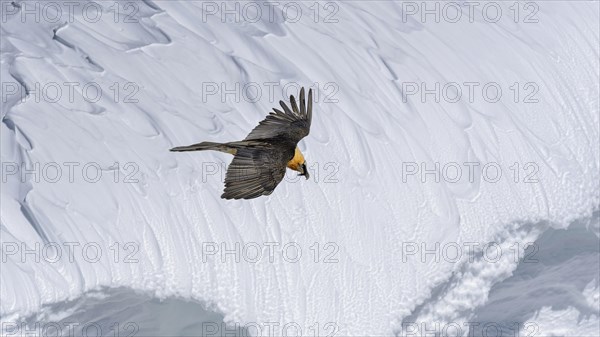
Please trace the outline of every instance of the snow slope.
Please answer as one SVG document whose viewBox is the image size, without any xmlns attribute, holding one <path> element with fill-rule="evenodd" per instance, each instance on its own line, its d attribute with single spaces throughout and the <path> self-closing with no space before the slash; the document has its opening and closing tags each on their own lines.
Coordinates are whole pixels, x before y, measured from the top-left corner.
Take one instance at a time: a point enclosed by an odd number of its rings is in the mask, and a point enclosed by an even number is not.
<svg viewBox="0 0 600 337">
<path fill-rule="evenodd" d="M 177 298 L 201 304 L 231 325 L 260 324 L 268 322 L 300 328 L 304 335 L 385 335 L 406 333 L 411 322 L 459 323 L 488 318 L 498 286 L 518 269 L 527 245 L 547 232 L 571 227 L 598 242 L 599 173 L 599 5 L 597 1 L 559 1 L 532 3 L 495 2 L 494 8 L 473 7 L 472 21 L 464 4 L 458 21 L 449 7 L 438 22 L 415 3 L 384 1 L 351 1 L 342 3 L 282 2 L 277 5 L 243 2 L 226 6 L 219 2 L 149 1 L 88 4 L 52 6 L 20 1 L 3 3 L 1 32 L 2 118 L 2 259 L 0 315 L 6 323 L 34 317 L 45 322 L 70 316 L 68 304 L 98 289 L 128 289 L 157 298 Z M 168 148 L 206 140 L 225 141 L 242 139 L 281 98 L 296 93 L 300 84 L 316 91 L 312 133 L 300 143 L 314 177 L 303 181 L 290 173 L 271 196 L 248 201 L 222 201 L 223 169 L 231 157 L 220 153 L 169 153 Z M 518 318 L 521 325 L 532 322 L 548 334 L 575 331 L 583 336 L 598 327 L 598 278 L 583 273 L 577 297 L 589 299 L 557 310 L 543 302 Z M 122 312 L 109 305 L 115 315 L 102 322 L 148 322 L 131 310 Z M 457 260 L 434 252 L 436 245 L 463 249 Z M 492 241 L 501 253 L 497 260 L 486 259 L 482 247 Z M 544 291 L 543 280 L 528 283 L 524 291 Z M 440 179 L 421 172 L 437 167 L 444 170 Z M 590 249 L 585 261 L 598 261 L 598 252 Z M 489 17 L 498 7 L 503 11 L 496 23 Z M 565 244 L 560 241 L 550 248 L 560 255 Z M 440 94 L 421 94 L 440 85 Z M 465 245 L 475 245 L 474 254 L 465 254 Z M 94 320 L 94 310 L 78 319 Z M 457 166 L 463 175 L 454 181 Z"/>
</svg>

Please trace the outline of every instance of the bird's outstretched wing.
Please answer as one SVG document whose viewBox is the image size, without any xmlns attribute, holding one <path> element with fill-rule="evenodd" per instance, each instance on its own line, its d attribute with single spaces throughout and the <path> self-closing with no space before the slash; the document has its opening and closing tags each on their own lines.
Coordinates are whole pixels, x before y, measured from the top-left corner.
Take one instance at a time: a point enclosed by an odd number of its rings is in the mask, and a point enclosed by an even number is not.
<svg viewBox="0 0 600 337">
<path fill-rule="evenodd" d="M 262 148 L 239 148 L 237 152 L 228 168 L 225 180 L 225 189 L 222 198 L 227 199 L 250 199 L 265 195 L 270 195 L 284 177 L 286 169 L 286 164 L 278 150 Z"/>
<path fill-rule="evenodd" d="M 300 92 L 300 106 L 299 108 L 293 95 L 290 98 L 291 110 L 282 100 L 280 103 L 283 111 L 274 108 L 272 112 L 252 130 L 245 140 L 256 140 L 283 137 L 297 143 L 300 140 L 309 134 L 312 117 L 312 89 L 309 90 L 308 97 L 308 104 L 305 100 L 304 87 Z"/>
</svg>

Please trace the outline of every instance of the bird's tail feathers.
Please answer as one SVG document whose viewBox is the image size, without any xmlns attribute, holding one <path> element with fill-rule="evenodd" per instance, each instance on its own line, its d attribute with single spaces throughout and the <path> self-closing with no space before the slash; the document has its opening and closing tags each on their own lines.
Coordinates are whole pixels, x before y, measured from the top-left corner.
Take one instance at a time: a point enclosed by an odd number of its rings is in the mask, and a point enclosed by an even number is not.
<svg viewBox="0 0 600 337">
<path fill-rule="evenodd" d="M 177 152 L 194 151 L 198 151 L 211 150 L 223 152 L 235 155 L 238 149 L 243 148 L 256 148 L 267 147 L 270 145 L 264 142 L 252 140 L 246 140 L 242 141 L 238 141 L 225 143 L 207 142 L 203 142 L 187 146 L 181 146 L 170 149 L 170 151 Z"/>
<path fill-rule="evenodd" d="M 170 149 L 170 151 L 176 152 L 195 151 L 213 150 L 227 153 L 234 154 L 237 152 L 236 148 L 230 146 L 226 143 L 204 142 L 199 143 L 187 146 L 181 146 Z"/>
</svg>

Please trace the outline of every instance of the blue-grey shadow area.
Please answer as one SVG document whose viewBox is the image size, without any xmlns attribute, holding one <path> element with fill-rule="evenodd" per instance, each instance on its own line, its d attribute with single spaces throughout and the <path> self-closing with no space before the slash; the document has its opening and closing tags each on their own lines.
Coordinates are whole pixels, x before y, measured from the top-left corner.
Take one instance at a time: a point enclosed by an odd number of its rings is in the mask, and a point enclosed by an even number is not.
<svg viewBox="0 0 600 337">
<path fill-rule="evenodd" d="M 3 326 L 10 329 L 3 333 L 27 333 L 43 336 L 159 336 L 163 337 L 172 336 L 249 336 L 248 331 L 242 327 L 233 327 L 224 325 L 224 315 L 207 307 L 201 303 L 178 298 L 171 298 L 160 300 L 148 294 L 138 292 L 128 288 L 106 288 L 101 290 L 87 293 L 75 300 L 56 303 L 45 307 L 38 313 L 20 321 L 8 323 L 18 325 L 17 330 L 9 331 L 13 326 Z"/>
<path fill-rule="evenodd" d="M 590 305 L 582 293 L 585 287 L 592 282 L 599 282 L 600 272 L 600 241 L 598 234 L 599 213 L 595 212 L 590 221 L 576 221 L 565 230 L 550 229 L 543 233 L 535 243 L 526 250 L 524 257 L 511 277 L 495 285 L 491 290 L 487 304 L 477 311 L 472 321 L 478 324 L 468 336 L 514 336 L 518 328 L 523 335 L 531 335 L 537 328 L 535 320 L 536 314 L 544 307 L 549 307 L 553 310 L 563 310 L 572 306 L 580 312 L 580 319 L 599 314 L 600 308 Z M 482 331 L 486 323 L 489 331 Z"/>
</svg>

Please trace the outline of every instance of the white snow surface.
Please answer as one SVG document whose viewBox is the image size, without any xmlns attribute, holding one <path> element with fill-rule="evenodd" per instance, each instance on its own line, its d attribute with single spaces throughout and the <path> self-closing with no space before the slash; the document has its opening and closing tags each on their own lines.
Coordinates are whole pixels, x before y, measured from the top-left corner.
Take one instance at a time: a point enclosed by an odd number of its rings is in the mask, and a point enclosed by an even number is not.
<svg viewBox="0 0 600 337">
<path fill-rule="evenodd" d="M 390 1 L 350 1 L 337 4 L 333 23 L 323 3 L 295 2 L 303 11 L 296 23 L 281 14 L 286 1 L 274 6 L 272 19 L 262 2 L 263 15 L 256 21 L 209 14 L 205 1 L 136 1 L 132 22 L 122 22 L 130 11 L 123 2 L 116 20 L 114 2 L 105 2 L 99 22 L 89 22 L 77 11 L 54 22 L 19 15 L 27 3 L 16 1 L 20 8 L 2 1 L 1 83 L 18 83 L 19 95 L 9 95 L 3 86 L 1 156 L 3 164 L 1 234 L 3 250 L 0 315 L 7 321 L 38 314 L 50 305 L 74 300 L 93 290 L 124 287 L 160 298 L 174 297 L 198 302 L 223 315 L 226 323 L 274 322 L 298 324 L 306 335 L 331 333 L 334 325 L 336 336 L 400 334 L 403 320 L 438 322 L 469 321 L 486 302 L 493 286 L 510 277 L 520 263 L 514 256 L 547 230 L 563 230 L 578 221 L 590 221 L 599 203 L 599 3 L 595 1 L 540 1 L 535 23 L 515 22 L 509 2 L 497 2 L 504 14 L 497 23 L 485 21 L 478 6 L 473 21 L 421 20 L 418 15 L 406 15 L 406 3 Z M 240 201 L 222 200 L 222 173 L 206 175 L 207 166 L 232 160 L 227 154 L 211 152 L 171 153 L 168 148 L 204 141 L 242 140 L 279 100 L 296 93 L 300 84 L 316 91 L 311 134 L 299 144 L 308 162 L 320 171 L 308 180 L 298 179 L 291 172 L 270 196 Z M 551 319 L 541 330 L 553 334 L 596 330 L 598 319 L 598 279 L 583 282 L 593 310 L 582 320 L 575 305 L 553 311 L 548 305 L 531 319 Z M 407 243 L 426 246 L 497 242 L 504 255 L 493 264 L 464 254 L 457 260 L 422 261 L 406 254 Z M 456 103 L 406 93 L 407 82 L 434 84 L 477 82 L 472 102 L 467 99 L 468 88 L 462 85 L 463 97 Z M 412 162 L 432 168 L 458 162 L 464 175 L 457 183 L 414 175 L 403 178 L 403 164 Z M 6 163 L 59 164 L 63 175 L 55 182 L 29 174 L 8 174 Z M 257 262 L 206 254 L 207 243 L 228 248 L 259 246 L 264 256 Z M 469 182 L 466 162 L 499 164 L 503 176 L 491 183 L 478 174 Z M 35 84 L 60 83 L 63 94 L 56 103 L 43 98 L 36 100 Z M 480 88 L 493 81 L 503 89 L 499 102 L 486 102 Z M 83 98 L 82 85 L 93 82 L 101 85 L 103 96 L 93 103 Z M 81 177 L 85 163 L 97 163 L 102 168 L 100 181 L 90 182 Z M 240 84 L 239 97 L 206 94 L 213 84 L 231 89 Z M 283 246 L 291 243 L 303 253 L 296 263 L 282 257 Z M 88 243 L 101 251 L 98 261 L 90 262 L 81 249 Z M 249 82 L 263 94 L 253 103 L 242 90 Z M 526 163 L 534 163 L 536 182 L 524 183 Z M 130 82 L 140 87 L 133 102 L 125 102 Z M 533 103 L 524 103 L 531 81 L 538 89 Z M 53 252 L 58 245 L 63 256 L 52 262 L 39 252 Z M 277 243 L 273 262 L 265 257 L 269 243 Z M 74 243 L 74 262 L 68 259 L 64 243 Z M 80 82 L 70 100 L 65 82 Z M 517 103 L 510 88 L 517 81 L 520 90 Z M 69 182 L 67 162 L 78 163 Z M 115 82 L 121 89 L 118 100 L 110 88 Z M 586 234 L 596 241 L 598 228 L 592 227 Z M 134 263 L 124 263 L 126 254 L 133 252 Z M 18 242 L 17 255 L 5 251 Z M 512 167 L 519 163 L 517 183 Z M 276 83 L 272 96 L 266 83 Z M 315 242 L 321 255 L 315 263 Z M 128 174 L 138 182 L 124 182 Z M 334 263 L 323 263 L 330 253 Z M 315 18 L 314 5 L 321 7 Z"/>
</svg>

